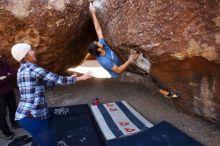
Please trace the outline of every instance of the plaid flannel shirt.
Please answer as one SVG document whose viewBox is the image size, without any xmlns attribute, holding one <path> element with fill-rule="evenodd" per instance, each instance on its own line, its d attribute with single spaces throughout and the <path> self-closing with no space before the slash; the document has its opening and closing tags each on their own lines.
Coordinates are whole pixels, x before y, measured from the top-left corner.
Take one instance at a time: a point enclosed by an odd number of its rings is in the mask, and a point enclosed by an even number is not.
<svg viewBox="0 0 220 146">
<path fill-rule="evenodd" d="M 31 114 L 34 118 L 39 119 L 47 119 L 48 117 L 48 110 L 47 103 L 45 99 L 45 85 L 47 86 L 60 85 L 64 85 L 73 83 L 77 80 L 76 79 L 75 77 L 68 77 L 58 76 L 58 75 L 51 72 L 49 72 L 35 64 L 28 62 L 22 62 L 18 71 L 17 76 L 17 83 L 19 88 L 20 94 L 20 99 L 16 112 L 15 120 L 19 120 Z"/>
</svg>

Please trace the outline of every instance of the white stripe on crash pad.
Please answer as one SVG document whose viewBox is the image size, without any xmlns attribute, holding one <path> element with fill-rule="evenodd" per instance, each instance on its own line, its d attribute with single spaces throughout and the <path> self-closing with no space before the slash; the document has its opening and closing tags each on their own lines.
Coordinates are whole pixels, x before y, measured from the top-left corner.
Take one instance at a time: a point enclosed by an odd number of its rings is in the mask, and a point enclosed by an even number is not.
<svg viewBox="0 0 220 146">
<path fill-rule="evenodd" d="M 98 123 L 99 126 L 105 137 L 105 139 L 111 139 L 116 138 L 115 136 L 109 128 L 109 127 L 104 119 L 97 106 L 90 106 L 92 111 L 97 123 Z"/>
<path fill-rule="evenodd" d="M 136 111 L 125 101 L 121 101 L 135 116 L 143 123 L 149 128 L 154 126 L 152 125 L 154 124 L 152 124 L 143 117 Z"/>
<path fill-rule="evenodd" d="M 103 105 L 109 113 L 109 114 L 114 122 L 120 130 L 125 135 L 135 133 L 140 131 L 140 129 L 129 119 L 116 103 L 106 103 L 108 104 L 103 104 Z"/>
</svg>

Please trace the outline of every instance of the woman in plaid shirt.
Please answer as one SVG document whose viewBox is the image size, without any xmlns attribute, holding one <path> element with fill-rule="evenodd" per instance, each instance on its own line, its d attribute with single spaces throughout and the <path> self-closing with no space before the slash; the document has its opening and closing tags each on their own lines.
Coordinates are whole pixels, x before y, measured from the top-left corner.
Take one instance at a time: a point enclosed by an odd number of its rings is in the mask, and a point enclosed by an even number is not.
<svg viewBox="0 0 220 146">
<path fill-rule="evenodd" d="M 41 146 L 57 146 L 52 136 L 48 126 L 48 110 L 47 103 L 45 99 L 45 86 L 63 85 L 72 84 L 77 81 L 84 80 L 88 79 L 92 77 L 91 72 L 89 72 L 83 75 L 78 77 L 72 76 L 66 77 L 57 75 L 42 68 L 35 64 L 37 60 L 34 52 L 29 44 L 20 43 L 13 46 L 11 51 L 13 56 L 16 60 L 20 62 L 20 67 L 17 74 L 17 82 L 19 89 L 21 97 L 16 111 L 15 120 L 17 120 L 20 126 L 27 130 L 33 137 L 37 143 Z"/>
</svg>

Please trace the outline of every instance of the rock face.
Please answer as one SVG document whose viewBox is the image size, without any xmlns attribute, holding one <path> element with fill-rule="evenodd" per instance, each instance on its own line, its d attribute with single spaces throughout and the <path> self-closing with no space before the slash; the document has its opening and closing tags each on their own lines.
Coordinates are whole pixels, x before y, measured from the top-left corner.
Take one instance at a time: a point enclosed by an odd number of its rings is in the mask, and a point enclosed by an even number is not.
<svg viewBox="0 0 220 146">
<path fill-rule="evenodd" d="M 163 85 L 180 93 L 182 98 L 172 100 L 176 105 L 184 110 L 204 117 L 220 124 L 220 48 L 220 4 L 219 0 L 96 0 L 94 3 L 97 9 L 97 14 L 105 36 L 107 41 L 123 60 L 126 60 L 130 50 L 139 50 L 150 61 L 151 65 L 150 74 L 157 78 Z M 21 42 L 30 43 L 36 51 L 39 63 L 49 70 L 59 73 L 63 73 L 69 67 L 73 65 L 78 65 L 84 58 L 86 54 L 85 45 L 95 37 L 93 25 L 90 18 L 88 8 L 88 1 L 80 0 L 25 0 L 21 1 L 15 0 L 6 0 L 0 2 L 0 53 L 5 55 L 9 58 L 10 62 L 15 63 L 10 54 L 10 49 L 13 44 Z M 133 72 L 142 72 L 134 66 L 130 68 Z"/>
<path fill-rule="evenodd" d="M 205 117 L 220 124 L 220 75 L 219 77 L 220 69 L 220 1 L 216 0 L 144 0 L 96 0 L 95 4 L 98 9 L 97 13 L 106 37 L 108 41 L 119 54 L 125 59 L 130 49 L 139 50 L 150 60 L 152 68 L 151 67 L 151 72 L 161 83 L 174 90 L 180 92 L 181 98 L 177 100 L 173 100 L 177 106 L 179 106 L 186 111 L 192 112 Z"/>
<path fill-rule="evenodd" d="M 10 62 L 16 63 L 11 56 L 10 51 L 11 47 L 16 43 L 25 42 L 31 44 L 36 53 L 38 59 L 38 63 L 47 68 L 48 70 L 53 71 L 60 73 L 64 72 L 69 66 L 79 64 L 86 55 L 85 46 L 91 38 L 89 34 L 91 34 L 88 26 L 90 22 L 90 18 L 88 10 L 88 1 L 78 0 L 74 1 L 66 0 L 23 0 L 21 1 L 15 0 L 0 1 L 0 41 L 1 39 L 0 48 L 0 53 L 7 56 Z"/>
</svg>

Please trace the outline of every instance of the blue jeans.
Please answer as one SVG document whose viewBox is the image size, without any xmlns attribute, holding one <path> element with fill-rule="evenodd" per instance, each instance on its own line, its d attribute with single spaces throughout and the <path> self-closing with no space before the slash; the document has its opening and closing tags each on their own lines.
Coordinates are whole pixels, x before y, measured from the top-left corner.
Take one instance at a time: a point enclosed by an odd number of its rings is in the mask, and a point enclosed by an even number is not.
<svg viewBox="0 0 220 146">
<path fill-rule="evenodd" d="M 18 120 L 19 125 L 31 134 L 34 140 L 41 146 L 57 146 L 54 139 L 48 126 L 48 120 L 40 120 L 33 118 L 27 118 L 27 117 L 20 120 Z"/>
</svg>

